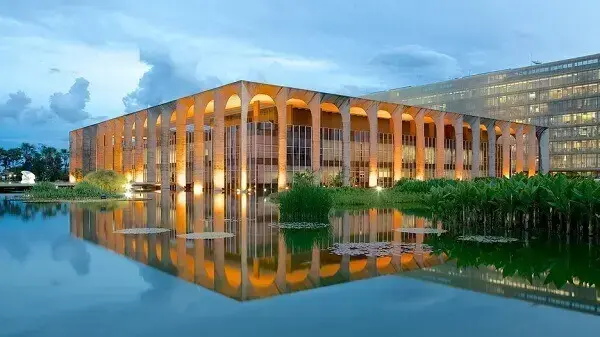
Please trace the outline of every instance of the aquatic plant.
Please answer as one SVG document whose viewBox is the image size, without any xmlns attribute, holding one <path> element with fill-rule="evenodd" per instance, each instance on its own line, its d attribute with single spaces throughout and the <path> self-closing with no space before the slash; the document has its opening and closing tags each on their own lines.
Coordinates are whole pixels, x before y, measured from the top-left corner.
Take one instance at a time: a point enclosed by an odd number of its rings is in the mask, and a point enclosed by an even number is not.
<svg viewBox="0 0 600 337">
<path fill-rule="evenodd" d="M 574 230 L 587 231 L 591 236 L 597 227 L 600 210 L 600 184 L 592 179 L 572 179 L 562 174 L 550 175 L 537 175 L 529 178 L 521 174 L 508 178 L 501 178 L 490 180 L 463 181 L 432 188 L 425 198 L 425 204 L 429 206 L 433 215 L 447 224 L 495 226 L 518 226 L 525 229 L 542 228 L 570 233 Z"/>
<path fill-rule="evenodd" d="M 325 188 L 312 185 L 302 184 L 296 184 L 291 190 L 281 194 L 279 197 L 280 219 L 281 222 L 303 222 L 328 223 L 328 215 L 332 205 L 332 198 Z"/>
<path fill-rule="evenodd" d="M 107 191 L 104 190 L 87 182 L 78 183 L 72 188 L 68 188 L 64 187 L 58 188 L 55 184 L 47 182 L 41 182 L 34 185 L 27 194 L 28 199 L 33 200 L 66 200 L 89 199 L 99 199 L 103 197 L 110 198 L 116 198 L 121 196 L 119 194 Z"/>
</svg>

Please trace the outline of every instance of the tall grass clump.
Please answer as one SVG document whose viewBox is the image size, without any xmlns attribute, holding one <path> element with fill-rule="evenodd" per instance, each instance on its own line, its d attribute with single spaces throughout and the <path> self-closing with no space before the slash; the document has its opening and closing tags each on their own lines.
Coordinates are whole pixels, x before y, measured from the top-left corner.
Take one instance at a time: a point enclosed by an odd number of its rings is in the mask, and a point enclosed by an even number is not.
<svg viewBox="0 0 600 337">
<path fill-rule="evenodd" d="M 314 184 L 314 177 L 306 177 L 306 173 L 302 173 L 302 178 L 297 173 L 294 177 L 292 189 L 284 193 L 279 196 L 280 217 L 280 222 L 301 222 L 324 223 L 329 223 L 328 215 L 332 205 L 332 199 L 327 190 Z"/>
<path fill-rule="evenodd" d="M 459 223 L 464 225 L 479 224 L 486 226 L 520 226 L 526 229 L 535 227 L 570 233 L 574 230 L 588 231 L 590 236 L 597 227 L 600 213 L 600 184 L 592 179 L 571 179 L 562 174 L 552 175 L 537 175 L 530 178 L 522 174 L 511 177 L 488 180 L 478 180 L 458 182 L 454 184 L 432 188 L 425 200 L 434 215 L 447 223 Z"/>
<path fill-rule="evenodd" d="M 110 170 L 99 170 L 88 174 L 83 178 L 83 182 L 85 182 L 97 187 L 107 192 L 114 193 L 123 193 L 125 190 L 125 186 L 127 183 L 127 178 L 123 175 Z"/>
<path fill-rule="evenodd" d="M 106 191 L 98 187 L 86 182 L 77 183 L 73 188 L 58 188 L 55 184 L 48 182 L 41 182 L 35 184 L 28 193 L 28 198 L 35 200 L 67 200 L 90 199 L 99 199 L 103 197 L 110 198 L 116 198 L 121 196 L 117 193 L 114 193 Z"/>
</svg>

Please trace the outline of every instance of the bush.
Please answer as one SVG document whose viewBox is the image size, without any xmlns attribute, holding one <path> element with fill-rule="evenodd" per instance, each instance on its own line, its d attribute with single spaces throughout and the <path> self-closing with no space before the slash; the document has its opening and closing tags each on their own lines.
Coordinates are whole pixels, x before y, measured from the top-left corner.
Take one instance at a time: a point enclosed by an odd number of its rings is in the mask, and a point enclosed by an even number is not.
<svg viewBox="0 0 600 337">
<path fill-rule="evenodd" d="M 314 172 L 309 170 L 294 173 L 293 178 L 292 186 L 294 187 L 299 186 L 311 186 L 316 185 L 317 181 L 316 176 Z"/>
<path fill-rule="evenodd" d="M 110 170 L 99 170 L 88 174 L 84 177 L 83 182 L 88 183 L 105 191 L 111 193 L 124 193 L 127 182 L 127 178 L 123 175 Z"/>
<path fill-rule="evenodd" d="M 409 179 L 403 178 L 396 182 L 395 187 L 398 191 L 402 192 L 413 193 L 428 193 L 434 188 L 438 187 L 453 186 L 457 184 L 457 180 L 443 179 L 432 179 L 423 181 L 419 180 Z"/>
<path fill-rule="evenodd" d="M 280 222 L 301 222 L 328 223 L 328 215 L 332 205 L 332 200 L 331 196 L 325 188 L 312 185 L 297 185 L 292 189 L 285 193 L 281 193 L 279 197 L 280 207 Z"/>
<path fill-rule="evenodd" d="M 121 196 L 118 194 L 105 191 L 89 183 L 85 182 L 78 183 L 72 188 L 63 187 L 58 189 L 55 184 L 47 182 L 40 182 L 33 186 L 28 194 L 30 198 L 41 200 L 60 200 L 58 199 L 66 200 L 89 199 L 101 198 L 102 196 L 106 196 L 108 198 L 116 198 Z"/>
</svg>

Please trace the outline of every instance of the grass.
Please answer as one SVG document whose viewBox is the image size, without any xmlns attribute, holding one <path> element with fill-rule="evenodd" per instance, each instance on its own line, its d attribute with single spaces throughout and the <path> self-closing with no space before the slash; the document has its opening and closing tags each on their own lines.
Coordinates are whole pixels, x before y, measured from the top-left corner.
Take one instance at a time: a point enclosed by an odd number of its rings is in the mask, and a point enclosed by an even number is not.
<svg viewBox="0 0 600 337">
<path fill-rule="evenodd" d="M 325 188 L 312 185 L 303 185 L 295 185 L 291 190 L 279 196 L 280 218 L 280 222 L 301 222 L 324 223 L 328 223 L 328 215 L 332 205 L 332 200 L 330 195 Z"/>
<path fill-rule="evenodd" d="M 417 208 L 421 205 L 427 193 L 405 192 L 395 188 L 385 189 L 378 191 L 374 189 L 343 187 L 339 188 L 322 188 L 331 197 L 332 203 L 332 207 L 337 208 L 358 208 L 373 207 L 377 208 L 396 207 L 407 204 Z M 270 198 L 271 202 L 280 203 L 280 199 L 290 192 L 288 191 L 271 194 Z"/>
<path fill-rule="evenodd" d="M 77 183 L 73 188 L 58 188 L 55 184 L 48 182 L 40 182 L 33 186 L 27 194 L 27 199 L 31 201 L 64 200 L 78 200 L 101 199 L 104 197 L 110 199 L 123 198 L 122 194 L 108 192 L 98 187 L 86 182 Z"/>
</svg>

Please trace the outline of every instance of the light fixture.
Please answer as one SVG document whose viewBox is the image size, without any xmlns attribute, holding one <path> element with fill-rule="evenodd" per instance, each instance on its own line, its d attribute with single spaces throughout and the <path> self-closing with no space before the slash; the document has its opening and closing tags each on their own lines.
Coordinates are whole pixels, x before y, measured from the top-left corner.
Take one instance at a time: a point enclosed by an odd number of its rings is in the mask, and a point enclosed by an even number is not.
<svg viewBox="0 0 600 337">
<path fill-rule="evenodd" d="M 375 188 L 377 192 L 380 192 L 384 189 L 380 186 L 376 186 Z"/>
</svg>

